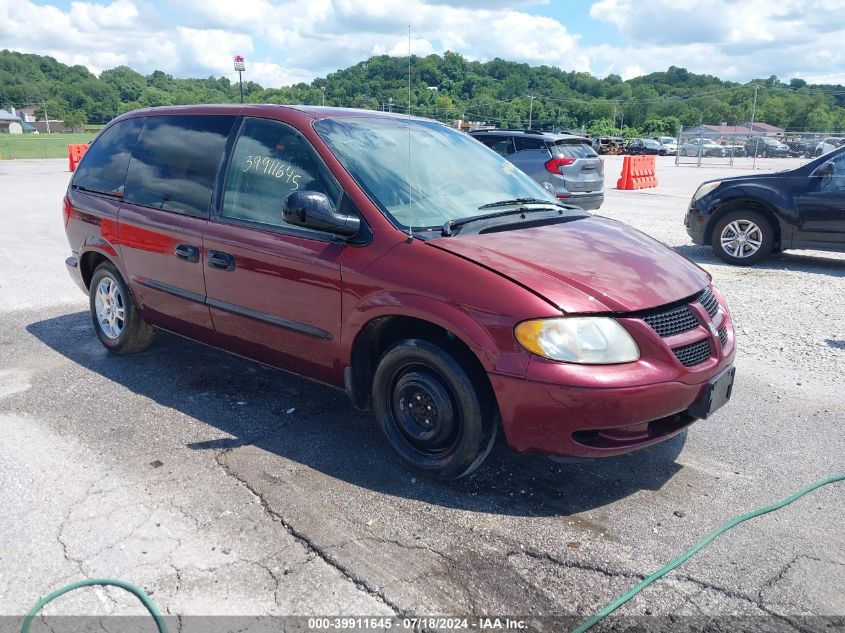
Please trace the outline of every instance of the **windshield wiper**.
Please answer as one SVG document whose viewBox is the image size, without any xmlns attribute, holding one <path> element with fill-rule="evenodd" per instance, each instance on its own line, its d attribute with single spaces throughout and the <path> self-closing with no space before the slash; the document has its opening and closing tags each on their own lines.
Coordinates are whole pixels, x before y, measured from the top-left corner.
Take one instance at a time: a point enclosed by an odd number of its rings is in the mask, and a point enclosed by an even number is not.
<svg viewBox="0 0 845 633">
<path fill-rule="evenodd" d="M 76 190 L 100 195 L 123 199 L 123 193 L 113 191 L 111 192 L 97 189 L 74 184 L 72 189 Z"/>
<path fill-rule="evenodd" d="M 534 209 L 520 207 L 514 209 L 477 215 L 459 219 L 451 219 L 444 223 L 441 232 L 442 236 L 447 237 L 452 236 L 455 230 L 469 223 L 501 217 L 509 215 L 522 214 L 536 212 L 549 212 L 549 209 L 538 208 Z M 559 213 L 563 213 L 562 209 Z"/>
<path fill-rule="evenodd" d="M 552 201 L 546 199 L 530 198 L 517 198 L 515 199 L 499 201 L 482 205 L 478 207 L 479 210 L 487 208 L 491 208 L 532 203 L 541 204 L 565 208 L 567 207 L 563 203 Z"/>
</svg>

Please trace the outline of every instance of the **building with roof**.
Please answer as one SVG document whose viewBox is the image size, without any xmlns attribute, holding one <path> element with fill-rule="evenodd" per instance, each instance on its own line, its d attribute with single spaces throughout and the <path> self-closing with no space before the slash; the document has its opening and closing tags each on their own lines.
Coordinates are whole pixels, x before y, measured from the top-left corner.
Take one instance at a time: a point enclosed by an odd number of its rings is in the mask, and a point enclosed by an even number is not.
<svg viewBox="0 0 845 633">
<path fill-rule="evenodd" d="M 0 132 L 15 134 L 21 134 L 23 131 L 23 122 L 15 115 L 5 110 L 0 109 Z"/>
<path fill-rule="evenodd" d="M 700 137 L 713 139 L 722 138 L 728 139 L 745 138 L 760 136 L 779 136 L 783 134 L 785 130 L 776 126 L 756 121 L 753 125 L 749 122 L 735 125 L 701 125 L 697 127 L 683 130 L 682 137 Z"/>
</svg>

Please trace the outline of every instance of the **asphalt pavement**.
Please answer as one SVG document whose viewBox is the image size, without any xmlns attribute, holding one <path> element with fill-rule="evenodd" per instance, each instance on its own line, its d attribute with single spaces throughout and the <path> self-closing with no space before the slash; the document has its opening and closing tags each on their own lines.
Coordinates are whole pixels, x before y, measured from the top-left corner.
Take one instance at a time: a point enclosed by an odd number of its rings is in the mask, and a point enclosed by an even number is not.
<svg viewBox="0 0 845 633">
<path fill-rule="evenodd" d="M 65 161 L 0 161 L 0 430 L 0 616 L 22 616 L 42 594 L 85 577 L 118 577 L 145 587 L 166 614 L 240 616 L 429 615 L 534 617 L 533 630 L 562 630 L 543 616 L 584 618 L 728 519 L 784 497 L 812 480 L 845 470 L 845 255 L 826 253 L 786 253 L 754 269 L 733 268 L 716 261 L 706 248 L 691 246 L 681 224 L 685 206 L 699 181 L 741 168 L 676 166 L 661 158 L 656 189 L 633 192 L 612 190 L 621 160 L 606 160 L 609 188 L 601 214 L 624 220 L 666 242 L 710 271 L 729 302 L 738 325 L 737 381 L 731 403 L 678 438 L 628 456 L 591 462 L 559 463 L 542 457 L 517 455 L 498 443 L 486 465 L 468 479 L 446 485 L 415 477 L 393 459 L 370 414 L 353 410 L 344 394 L 165 333 L 146 353 L 120 358 L 106 352 L 92 331 L 85 297 L 69 279 L 62 263 L 69 252 L 61 221 L 61 198 L 69 177 Z M 774 514 L 742 524 L 624 606 L 619 614 L 674 631 L 685 623 L 710 622 L 715 630 L 795 630 L 820 630 L 832 622 L 814 616 L 845 616 L 845 483 L 826 487 Z M 98 588 L 68 594 L 46 608 L 48 614 L 124 615 L 145 613 L 139 603 L 119 590 Z M 771 159 L 767 170 L 789 163 Z"/>
</svg>

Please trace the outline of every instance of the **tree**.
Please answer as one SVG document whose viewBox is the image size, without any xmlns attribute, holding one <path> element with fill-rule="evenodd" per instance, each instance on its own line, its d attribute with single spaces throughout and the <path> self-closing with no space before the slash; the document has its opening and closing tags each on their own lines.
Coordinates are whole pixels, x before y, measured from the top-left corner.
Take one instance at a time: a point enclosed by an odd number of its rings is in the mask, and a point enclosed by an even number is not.
<svg viewBox="0 0 845 633">
<path fill-rule="evenodd" d="M 623 122 L 629 125 L 628 134 L 674 135 L 678 125 L 695 126 L 700 122 L 738 124 L 750 119 L 754 87 L 759 87 L 755 120 L 793 129 L 814 128 L 824 130 L 845 128 L 845 87 L 838 85 L 812 85 L 793 77 L 786 86 L 775 77 L 740 84 L 676 67 L 627 80 L 612 73 L 602 80 L 586 72 L 565 71 L 552 65 L 533 66 L 497 58 L 487 62 L 471 61 L 452 51 L 442 55 L 412 56 L 413 111 L 440 118 L 469 118 L 517 128 L 528 124 L 529 95 L 534 95 L 532 123 L 544 129 L 589 127 L 593 131 L 621 134 L 614 126 Z M 17 107 L 46 101 L 51 118 L 62 118 L 66 113 L 83 112 L 88 122 L 103 122 L 120 113 L 141 107 L 177 104 L 238 102 L 238 86 L 225 77 L 179 79 L 158 69 L 146 77 L 125 65 L 104 71 L 97 78 L 82 66 L 66 66 L 49 57 L 0 50 L 0 107 Z M 265 89 L 251 80 L 244 84 L 244 99 L 250 103 L 317 104 L 325 97 L 328 106 L 378 108 L 392 97 L 397 111 L 407 102 L 407 58 L 379 55 L 311 82 Z"/>
<path fill-rule="evenodd" d="M 74 132 L 82 132 L 87 122 L 85 112 L 80 110 L 76 110 L 65 114 L 63 121 L 64 125 L 69 128 Z"/>
</svg>

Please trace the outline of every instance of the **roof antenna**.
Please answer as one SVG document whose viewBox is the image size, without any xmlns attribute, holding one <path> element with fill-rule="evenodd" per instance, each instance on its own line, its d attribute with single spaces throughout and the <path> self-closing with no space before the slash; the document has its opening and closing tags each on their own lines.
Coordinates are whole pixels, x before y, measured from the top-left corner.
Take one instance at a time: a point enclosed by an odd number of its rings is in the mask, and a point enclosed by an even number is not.
<svg viewBox="0 0 845 633">
<path fill-rule="evenodd" d="M 411 99 L 412 95 L 411 86 L 411 24 L 408 27 L 408 51 L 409 55 L 408 66 L 408 96 L 409 98 L 407 115 L 408 119 L 408 196 L 409 212 L 408 243 L 413 242 L 413 235 L 412 231 L 413 221 L 412 191 L 411 182 L 411 171 L 412 167 L 411 152 Z"/>
</svg>

